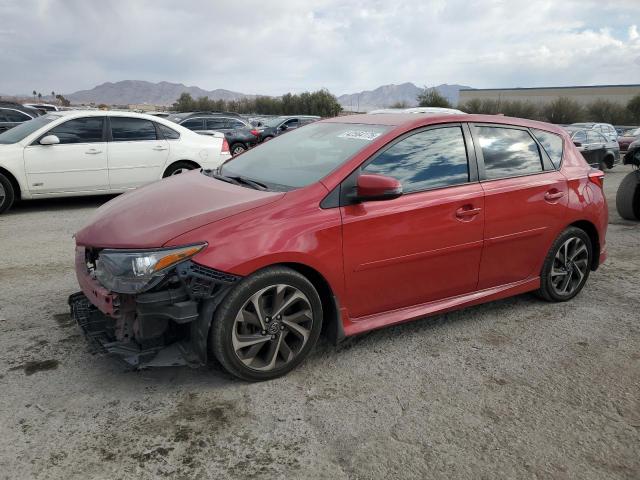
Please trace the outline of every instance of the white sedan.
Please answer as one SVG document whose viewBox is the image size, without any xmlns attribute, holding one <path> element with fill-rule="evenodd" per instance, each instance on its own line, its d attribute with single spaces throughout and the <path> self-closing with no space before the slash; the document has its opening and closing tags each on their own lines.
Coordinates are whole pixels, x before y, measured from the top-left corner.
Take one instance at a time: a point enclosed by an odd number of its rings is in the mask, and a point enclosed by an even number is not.
<svg viewBox="0 0 640 480">
<path fill-rule="evenodd" d="M 221 133 L 203 136 L 164 119 L 143 114 L 109 111 L 61 111 L 53 112 L 24 123 L 0 134 L 0 213 L 7 210 L 16 199 L 26 199 L 120 193 L 183 171 L 197 168 L 214 169 L 231 157 L 228 144 Z"/>
</svg>

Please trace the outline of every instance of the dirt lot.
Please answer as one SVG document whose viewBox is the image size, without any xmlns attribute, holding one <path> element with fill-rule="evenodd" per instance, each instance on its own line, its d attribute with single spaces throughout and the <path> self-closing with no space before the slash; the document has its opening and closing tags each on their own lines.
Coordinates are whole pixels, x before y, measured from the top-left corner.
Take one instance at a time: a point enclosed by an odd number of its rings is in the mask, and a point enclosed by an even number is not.
<svg viewBox="0 0 640 480">
<path fill-rule="evenodd" d="M 579 479 L 640 478 L 640 225 L 620 220 L 614 208 L 615 190 L 627 168 L 617 167 L 605 177 L 610 206 L 609 261 L 592 276 L 582 294 L 568 304 L 549 304 L 526 295 L 360 336 L 335 348 L 323 342 L 301 368 L 281 380 L 251 385 L 234 380 L 216 368 L 177 368 L 128 372 L 111 358 L 92 354 L 67 313 L 66 297 L 77 290 L 73 269 L 73 234 L 105 198 L 24 203 L 0 218 L 0 479 L 41 478 L 285 478 L 289 479 L 448 478 L 574 478 Z"/>
</svg>

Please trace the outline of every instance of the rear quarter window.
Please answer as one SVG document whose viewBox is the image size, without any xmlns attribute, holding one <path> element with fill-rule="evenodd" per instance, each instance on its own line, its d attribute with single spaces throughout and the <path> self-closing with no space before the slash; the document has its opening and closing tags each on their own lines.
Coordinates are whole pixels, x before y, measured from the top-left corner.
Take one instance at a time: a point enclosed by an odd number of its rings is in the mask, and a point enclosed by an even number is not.
<svg viewBox="0 0 640 480">
<path fill-rule="evenodd" d="M 563 152 L 563 141 L 562 137 L 556 134 L 536 129 L 531 129 L 532 132 L 538 141 L 543 147 L 545 151 L 550 158 L 555 168 L 559 168 L 562 162 Z"/>
</svg>

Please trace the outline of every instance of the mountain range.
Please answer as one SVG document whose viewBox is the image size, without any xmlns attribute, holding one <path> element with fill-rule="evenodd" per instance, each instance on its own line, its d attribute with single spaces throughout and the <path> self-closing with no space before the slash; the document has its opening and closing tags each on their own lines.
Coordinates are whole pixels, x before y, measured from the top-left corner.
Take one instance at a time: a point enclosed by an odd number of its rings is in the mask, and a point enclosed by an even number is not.
<svg viewBox="0 0 640 480">
<path fill-rule="evenodd" d="M 397 85 L 393 84 L 381 86 L 373 90 L 368 90 L 350 94 L 345 94 L 338 97 L 338 102 L 342 105 L 345 110 L 356 111 L 367 111 L 380 108 L 390 107 L 398 103 L 406 104 L 409 107 L 418 106 L 417 96 L 424 90 L 412 83 L 408 82 Z M 447 84 L 442 84 L 434 87 L 439 93 L 449 100 L 452 105 L 457 105 L 459 96 L 459 90 L 470 87 L 455 84 L 451 85 Z"/>
<path fill-rule="evenodd" d="M 212 100 L 232 100 L 255 96 L 223 89 L 217 89 L 208 91 L 195 86 L 189 86 L 179 83 L 162 82 L 156 83 L 137 80 L 126 80 L 113 83 L 108 81 L 89 90 L 81 90 L 64 96 L 74 104 L 101 103 L 112 105 L 140 104 L 145 103 L 153 105 L 172 105 L 183 92 L 189 93 L 193 98 L 208 96 Z"/>
<path fill-rule="evenodd" d="M 257 96 L 223 89 L 205 90 L 196 86 L 189 86 L 179 83 L 164 82 L 155 83 L 137 80 L 126 80 L 115 82 L 107 82 L 90 89 L 63 95 L 74 104 L 104 103 L 110 105 L 146 104 L 162 106 L 171 106 L 183 92 L 189 93 L 193 98 L 206 97 L 215 100 L 232 100 L 244 98 L 253 98 Z M 412 83 L 408 83 L 384 85 L 372 90 L 340 95 L 337 99 L 344 109 L 350 111 L 368 111 L 373 109 L 389 107 L 400 103 L 409 106 L 417 106 L 417 97 L 423 90 Z M 455 106 L 458 102 L 459 90 L 470 86 L 442 84 L 434 87 Z M 42 100 L 50 100 L 50 96 L 44 96 Z"/>
</svg>

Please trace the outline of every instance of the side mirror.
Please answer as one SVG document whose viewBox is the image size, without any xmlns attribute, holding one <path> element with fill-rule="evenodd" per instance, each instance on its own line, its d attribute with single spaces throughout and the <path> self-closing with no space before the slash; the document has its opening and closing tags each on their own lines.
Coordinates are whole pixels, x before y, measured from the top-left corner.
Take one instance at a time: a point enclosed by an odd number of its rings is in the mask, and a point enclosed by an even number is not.
<svg viewBox="0 0 640 480">
<path fill-rule="evenodd" d="M 578 147 L 582 147 L 582 143 L 580 142 L 575 141 L 573 142 L 574 146 Z"/>
<path fill-rule="evenodd" d="M 279 129 L 279 130 L 284 131 L 288 129 L 288 126 L 285 124 L 284 124 L 280 126 Z"/>
<path fill-rule="evenodd" d="M 361 174 L 357 180 L 355 200 L 360 201 L 374 201 L 389 200 L 397 198 L 401 196 L 403 192 L 402 185 L 397 179 L 383 175 L 371 174 Z"/>
<path fill-rule="evenodd" d="M 59 138 L 55 135 L 47 135 L 41 139 L 39 143 L 42 145 L 50 145 L 59 144 L 60 142 Z"/>
</svg>

